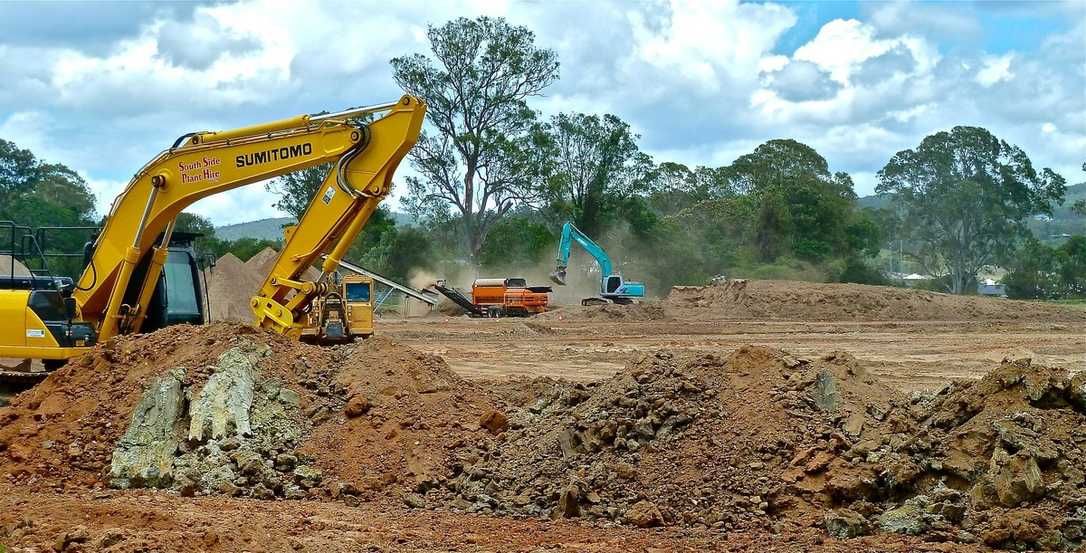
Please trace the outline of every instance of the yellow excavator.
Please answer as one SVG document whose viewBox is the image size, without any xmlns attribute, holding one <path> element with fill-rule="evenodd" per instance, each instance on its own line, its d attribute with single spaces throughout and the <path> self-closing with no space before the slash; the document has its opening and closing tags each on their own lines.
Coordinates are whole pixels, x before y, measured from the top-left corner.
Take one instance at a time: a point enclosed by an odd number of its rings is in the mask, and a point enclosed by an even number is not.
<svg viewBox="0 0 1086 553">
<path fill-rule="evenodd" d="M 342 341 L 350 336 L 350 286 L 334 277 L 339 262 L 391 187 L 394 170 L 417 141 L 427 106 L 419 98 L 406 95 L 395 102 L 315 115 L 305 115 L 227 131 L 188 133 L 144 166 L 114 201 L 104 225 L 85 255 L 86 266 L 77 281 L 40 275 L 0 277 L 0 358 L 42 359 L 48 369 L 114 336 L 142 331 L 170 252 L 171 239 L 177 214 L 199 199 L 292 172 L 331 162 L 332 167 L 297 225 L 285 229 L 283 246 L 274 265 L 250 303 L 256 326 L 291 336 L 321 342 L 329 329 L 328 341 Z M 318 279 L 305 281 L 302 273 L 325 256 Z M 361 325 L 367 319 L 360 314 L 354 316 Z M 361 308 L 368 304 L 368 289 L 365 302 L 355 301 Z"/>
</svg>

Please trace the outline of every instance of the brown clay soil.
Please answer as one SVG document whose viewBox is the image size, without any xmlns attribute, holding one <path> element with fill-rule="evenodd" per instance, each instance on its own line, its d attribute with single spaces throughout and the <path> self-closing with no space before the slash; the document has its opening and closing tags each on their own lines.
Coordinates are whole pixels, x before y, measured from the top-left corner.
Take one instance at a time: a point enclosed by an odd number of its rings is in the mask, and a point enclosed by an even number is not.
<svg viewBox="0 0 1086 553">
<path fill-rule="evenodd" d="M 823 301 L 804 309 L 722 316 L 716 304 L 675 306 L 677 292 L 665 301 L 626 312 L 613 305 L 584 315 L 577 307 L 533 319 L 476 320 L 457 317 L 381 321 L 376 338 L 351 346 L 320 349 L 236 326 L 176 327 L 144 337 L 117 339 L 65 367 L 0 411 L 0 544 L 15 550 L 154 551 L 541 551 L 846 551 L 983 550 L 986 546 L 1046 548 L 1060 527 L 1073 539 L 1077 522 L 1067 522 L 1086 502 L 1073 490 L 1082 480 L 1083 414 L 1071 408 L 1071 375 L 1086 369 L 1085 311 L 1041 305 L 999 311 L 980 302 L 973 311 L 915 311 L 898 318 L 828 309 Z M 110 490 L 106 476 L 112 451 L 149 381 L 175 367 L 189 367 L 185 379 L 199 387 L 217 355 L 248 342 L 268 347 L 258 367 L 297 393 L 310 426 L 296 454 L 324 472 L 324 483 L 293 500 L 203 495 L 183 497 L 173 490 Z M 885 518 L 896 525 L 898 509 L 922 511 L 923 527 L 916 536 L 881 533 L 842 541 L 827 534 L 826 525 L 866 532 Z M 960 513 L 950 507 L 965 500 L 984 502 L 985 509 Z M 827 378 L 834 382 L 833 407 L 820 406 Z"/>
</svg>

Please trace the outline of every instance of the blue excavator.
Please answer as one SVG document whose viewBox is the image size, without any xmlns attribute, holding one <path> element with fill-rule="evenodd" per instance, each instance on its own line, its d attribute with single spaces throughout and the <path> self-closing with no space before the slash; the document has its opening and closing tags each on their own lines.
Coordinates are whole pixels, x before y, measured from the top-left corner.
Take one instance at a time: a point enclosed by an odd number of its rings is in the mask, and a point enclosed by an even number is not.
<svg viewBox="0 0 1086 553">
<path fill-rule="evenodd" d="M 569 257 L 572 244 L 575 241 L 594 258 L 599 266 L 601 277 L 599 296 L 582 299 L 582 305 L 600 305 L 609 303 L 622 304 L 632 304 L 645 296 L 645 286 L 642 282 L 625 281 L 619 273 L 614 272 L 612 262 L 606 251 L 570 222 L 566 222 L 563 227 L 556 263 L 556 269 L 550 276 L 552 281 L 559 285 L 565 285 Z"/>
</svg>

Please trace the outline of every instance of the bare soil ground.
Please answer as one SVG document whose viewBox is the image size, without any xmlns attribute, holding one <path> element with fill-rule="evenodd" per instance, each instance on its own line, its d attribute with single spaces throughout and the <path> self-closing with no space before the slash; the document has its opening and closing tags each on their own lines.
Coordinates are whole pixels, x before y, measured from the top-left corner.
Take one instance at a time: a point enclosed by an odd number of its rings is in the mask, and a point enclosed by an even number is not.
<svg viewBox="0 0 1086 553">
<path fill-rule="evenodd" d="M 835 350 L 850 352 L 883 381 L 902 391 L 933 391 L 954 378 L 978 378 L 1003 359 L 1031 358 L 1038 364 L 1065 367 L 1074 371 L 1086 371 L 1086 331 L 1083 323 L 1036 321 L 882 321 L 860 322 L 759 321 L 614 321 L 551 319 L 470 319 L 463 317 L 436 317 L 424 319 L 383 321 L 378 332 L 423 351 L 442 356 L 455 372 L 468 378 L 503 379 L 512 376 L 546 376 L 584 382 L 606 378 L 643 353 L 659 349 L 692 352 L 728 351 L 748 344 L 772 346 L 804 357 Z"/>
<path fill-rule="evenodd" d="M 1032 365 L 1086 371 L 1086 311 L 1049 311 L 1047 306 L 980 303 L 952 318 L 957 305 L 913 315 L 943 315 L 937 320 L 893 319 L 886 302 L 915 303 L 917 295 L 872 301 L 880 316 L 831 308 L 852 294 L 878 298 L 879 290 L 832 290 L 809 310 L 774 308 L 773 313 L 720 313 L 718 300 L 734 302 L 733 290 L 685 291 L 655 307 L 621 311 L 568 309 L 532 319 L 483 320 L 441 316 L 379 322 L 379 338 L 351 349 L 322 350 L 244 334 L 270 346 L 262 373 L 298 393 L 310 436 L 294 450 L 267 452 L 293 454 L 324 471 L 326 483 L 290 500 L 277 488 L 271 501 L 212 493 L 185 498 L 175 487 L 165 490 L 109 490 L 109 455 L 148 380 L 178 366 L 204 366 L 239 342 L 224 325 L 207 331 L 173 330 L 144 339 L 126 338 L 54 376 L 0 411 L 0 544 L 14 551 L 616 551 L 985 551 L 982 545 L 884 533 L 847 540 L 833 539 L 821 527 L 823 510 L 838 505 L 838 487 L 862 494 L 866 466 L 858 450 L 914 427 L 917 413 L 867 420 L 850 447 L 827 437 L 848 420 L 821 417 L 811 406 L 793 402 L 807 381 L 789 376 L 796 357 L 806 372 L 837 371 L 845 407 L 874 414 L 916 392 L 942 393 L 928 415 L 938 458 L 955 459 L 954 415 L 974 394 L 953 379 L 978 380 L 1009 359 L 1032 358 Z M 695 422 L 684 431 L 641 440 L 642 452 L 612 444 L 592 445 L 633 380 L 641 383 L 638 394 L 663 394 Z M 809 449 L 817 468 L 791 485 L 765 492 L 769 511 L 801 513 L 785 524 L 764 523 L 763 505 L 735 501 L 729 487 L 711 486 L 702 499 L 716 506 L 720 524 L 684 520 L 679 504 L 689 495 L 676 485 L 708 465 L 733 486 L 795 474 L 794 462 Z M 1003 421 L 1008 409 L 1034 413 L 1015 424 L 1079 432 L 1071 438 L 1053 433 L 1062 454 L 1081 455 L 1080 432 L 1050 414 L 1080 415 L 1045 404 L 1035 409 L 1014 390 L 995 387 L 991 414 L 972 416 L 989 404 L 971 406 L 967 447 L 982 447 L 985 467 L 992 448 L 1024 435 L 1017 425 L 993 434 L 985 417 Z M 1071 495 L 979 524 L 1003 543 L 1039 543 L 1070 503 L 1086 499 Z M 702 395 L 666 395 L 693 386 L 760 394 L 750 408 L 774 410 L 766 423 L 787 439 L 770 451 L 758 448 L 758 424 L 738 429 L 725 417 L 743 413 L 744 400 L 722 399 L 720 413 L 705 412 Z M 581 484 L 581 517 L 551 520 L 518 506 L 517 497 L 482 509 L 463 500 L 473 486 L 487 484 L 485 494 L 531 493 L 535 502 L 568 507 L 566 481 Z M 640 529 L 602 512 L 602 506 L 637 500 L 639 494 L 659 502 L 666 527 Z M 621 483 L 594 481 L 589 464 L 641 463 L 643 492 Z M 493 411 L 511 414 L 549 394 L 553 397 L 537 416 L 547 424 L 507 431 Z M 913 462 L 936 454 L 907 448 L 895 451 L 894 464 L 925 488 L 931 467 Z M 1046 444 L 1036 445 L 1046 485 L 1071 485 L 1081 474 L 1047 459 Z M 560 463 L 537 446 L 568 427 L 576 452 Z M 200 386 L 212 370 L 189 370 L 185 385 Z M 856 508 L 873 521 L 884 508 L 860 502 Z M 624 416 L 652 418 L 637 404 Z M 425 508 L 413 504 L 413 489 L 425 497 Z M 680 465 L 681 478 L 672 483 L 667 471 Z M 604 495 L 597 514 L 591 497 Z M 1030 370 L 1004 364 L 1003 372 Z"/>
</svg>

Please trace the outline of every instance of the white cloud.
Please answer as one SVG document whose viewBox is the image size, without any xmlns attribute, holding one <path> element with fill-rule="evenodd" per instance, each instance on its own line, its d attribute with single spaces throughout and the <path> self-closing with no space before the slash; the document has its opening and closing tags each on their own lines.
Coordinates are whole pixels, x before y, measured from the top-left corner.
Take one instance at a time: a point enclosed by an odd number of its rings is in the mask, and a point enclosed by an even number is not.
<svg viewBox="0 0 1086 553">
<path fill-rule="evenodd" d="M 790 10 L 774 4 L 740 4 L 736 2 L 686 2 L 672 0 L 670 21 L 659 30 L 646 23 L 647 16 L 634 11 L 629 15 L 635 41 L 634 58 L 659 69 L 677 73 L 706 92 L 717 92 L 723 84 L 729 81 L 749 81 L 756 72 L 761 61 L 772 48 L 782 33 L 795 24 L 796 19 Z"/>
<path fill-rule="evenodd" d="M 852 172 L 859 192 L 870 192 L 877 171 L 895 151 L 916 146 L 925 135 L 960 124 L 981 125 L 1024 148 L 1037 165 L 1075 170 L 1066 176 L 1074 183 L 1086 141 L 1086 11 L 1066 9 L 1069 29 L 1046 37 L 1032 50 L 992 54 L 975 45 L 947 47 L 942 37 L 975 35 L 978 10 L 920 3 L 863 5 L 859 19 L 833 20 L 809 31 L 812 38 L 792 51 L 783 51 L 779 43 L 788 31 L 804 24 L 788 6 L 760 3 L 678 1 L 641 3 L 606 0 L 589 4 L 480 1 L 430 3 L 414 0 L 371 7 L 348 1 L 296 3 L 273 0 L 246 0 L 174 10 L 143 10 L 143 23 L 118 26 L 115 34 L 82 48 L 77 40 L 51 41 L 0 35 L 0 136 L 80 171 L 105 204 L 142 164 L 184 132 L 230 128 L 297 114 L 385 100 L 400 95 L 387 62 L 394 56 L 427 51 L 425 28 L 456 16 L 501 15 L 536 32 L 538 44 L 559 52 L 562 78 L 531 105 L 548 115 L 560 111 L 609 112 L 624 118 L 642 135 L 641 146 L 659 160 L 674 160 L 692 165 L 723 165 L 772 138 L 795 138 L 819 150 L 834 169 Z M 220 224 L 277 215 L 261 183 L 206 199 L 191 207 Z"/>
<path fill-rule="evenodd" d="M 1001 56 L 991 56 L 985 57 L 982 61 L 982 67 L 977 73 L 975 78 L 978 83 L 985 87 L 990 87 L 997 83 L 1012 79 L 1014 75 L 1010 68 L 1014 57 L 1012 52 Z"/>
</svg>

